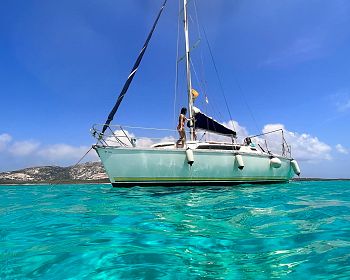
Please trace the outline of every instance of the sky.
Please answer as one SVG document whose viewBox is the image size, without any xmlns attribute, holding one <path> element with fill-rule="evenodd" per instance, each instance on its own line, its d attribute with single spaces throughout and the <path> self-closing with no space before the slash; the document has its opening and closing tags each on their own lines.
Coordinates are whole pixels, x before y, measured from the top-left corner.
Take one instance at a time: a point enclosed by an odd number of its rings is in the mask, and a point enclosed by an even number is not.
<svg viewBox="0 0 350 280">
<path fill-rule="evenodd" d="M 189 4 L 193 86 L 200 94 L 195 104 L 219 121 L 232 126 L 242 135 L 256 134 L 276 128 L 284 128 L 288 143 L 292 145 L 292 156 L 299 161 L 303 177 L 350 178 L 350 27 L 350 2 L 346 0 L 319 1 L 287 0 L 192 0 Z M 163 1 L 159 0 L 73 0 L 52 1 L 42 0 L 23 1 L 17 0 L 0 0 L 0 93 L 1 99 L 0 122 L 0 172 L 41 165 L 56 165 L 65 166 L 75 164 L 95 142 L 89 131 L 94 123 L 104 123 L 137 57 Z M 176 116 L 181 107 L 187 104 L 185 87 L 183 26 L 181 21 L 178 38 L 179 1 L 169 0 L 135 78 L 114 120 L 114 124 L 174 129 Z M 97 160 L 96 155 L 91 152 L 85 160 Z M 176 87 L 176 65 L 178 65 L 178 82 Z M 208 45 L 212 53 L 215 65 L 212 61 Z"/>
</svg>

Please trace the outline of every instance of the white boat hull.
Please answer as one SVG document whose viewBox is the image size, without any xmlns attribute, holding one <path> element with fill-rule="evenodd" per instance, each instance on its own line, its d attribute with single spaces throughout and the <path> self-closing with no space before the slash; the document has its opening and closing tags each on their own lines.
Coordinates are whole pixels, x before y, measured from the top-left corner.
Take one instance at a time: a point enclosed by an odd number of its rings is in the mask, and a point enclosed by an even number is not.
<svg viewBox="0 0 350 280">
<path fill-rule="evenodd" d="M 264 154 L 239 153 L 244 163 L 244 168 L 241 167 L 235 156 L 235 151 L 193 150 L 193 162 L 191 166 L 188 161 L 185 149 L 132 148 L 124 147 L 106 147 L 94 146 L 104 166 L 110 180 L 113 186 L 170 185 L 228 185 L 247 183 L 267 183 L 286 182 L 290 180 L 294 174 L 291 164 L 291 159 L 283 157 L 278 157 L 282 164 L 277 168 L 271 164 L 271 156 Z"/>
</svg>

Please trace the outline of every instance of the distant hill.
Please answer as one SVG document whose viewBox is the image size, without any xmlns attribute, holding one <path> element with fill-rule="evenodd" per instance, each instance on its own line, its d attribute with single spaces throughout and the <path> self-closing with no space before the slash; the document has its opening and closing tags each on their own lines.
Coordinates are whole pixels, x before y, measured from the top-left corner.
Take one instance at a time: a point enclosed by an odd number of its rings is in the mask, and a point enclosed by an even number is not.
<svg viewBox="0 0 350 280">
<path fill-rule="evenodd" d="M 46 166 L 27 168 L 15 171 L 5 172 L 0 173 L 0 184 L 7 184 L 50 183 L 54 184 L 55 183 L 102 183 L 109 182 L 108 178 L 101 163 L 99 162 L 90 162 L 68 167 L 50 166 Z"/>
</svg>

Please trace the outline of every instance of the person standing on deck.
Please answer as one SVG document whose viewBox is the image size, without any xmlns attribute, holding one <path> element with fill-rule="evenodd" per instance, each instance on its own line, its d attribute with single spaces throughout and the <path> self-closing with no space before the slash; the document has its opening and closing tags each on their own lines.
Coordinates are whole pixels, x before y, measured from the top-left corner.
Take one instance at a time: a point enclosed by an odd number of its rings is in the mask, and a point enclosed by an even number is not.
<svg viewBox="0 0 350 280">
<path fill-rule="evenodd" d="M 186 115 L 187 112 L 187 108 L 183 107 L 181 110 L 178 121 L 178 124 L 177 129 L 179 133 L 179 137 L 180 137 L 176 144 L 177 144 L 177 147 L 184 147 L 186 139 L 185 124 L 187 120 Z"/>
</svg>

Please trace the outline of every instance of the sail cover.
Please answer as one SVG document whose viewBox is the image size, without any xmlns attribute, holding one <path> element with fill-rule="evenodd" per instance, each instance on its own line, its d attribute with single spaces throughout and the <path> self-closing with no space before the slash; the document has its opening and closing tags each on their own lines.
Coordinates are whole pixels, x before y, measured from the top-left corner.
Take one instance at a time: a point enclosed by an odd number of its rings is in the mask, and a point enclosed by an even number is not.
<svg viewBox="0 0 350 280">
<path fill-rule="evenodd" d="M 195 128 L 197 129 L 201 129 L 215 133 L 223 135 L 228 136 L 236 137 L 236 132 L 233 130 L 227 127 L 201 112 L 198 108 L 194 107 L 193 106 L 194 111 L 195 123 Z"/>
<path fill-rule="evenodd" d="M 137 71 L 147 47 L 150 40 L 155 29 L 159 19 L 166 4 L 167 0 L 165 0 L 160 10 L 156 19 L 148 36 L 131 71 L 118 98 L 107 119 L 104 125 L 101 133 L 100 136 L 104 133 L 113 119 L 131 83 Z"/>
</svg>

